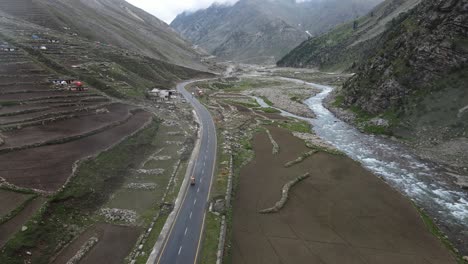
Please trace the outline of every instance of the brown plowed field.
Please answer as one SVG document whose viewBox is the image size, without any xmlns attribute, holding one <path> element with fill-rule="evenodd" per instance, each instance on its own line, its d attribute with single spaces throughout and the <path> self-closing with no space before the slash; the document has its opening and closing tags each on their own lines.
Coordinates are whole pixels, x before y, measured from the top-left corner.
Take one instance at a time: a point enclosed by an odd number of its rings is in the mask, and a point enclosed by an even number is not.
<svg viewBox="0 0 468 264">
<path fill-rule="evenodd" d="M 39 76 L 35 75 L 29 76 L 25 75 L 27 76 L 0 76 L 0 84 L 11 83 L 21 83 L 25 82 L 30 83 L 47 81 L 48 77 L 49 76 Z"/>
<path fill-rule="evenodd" d="M 12 218 L 0 226 L 0 249 L 4 246 L 10 237 L 17 232 L 21 230 L 22 226 L 26 224 L 26 223 L 37 211 L 44 203 L 46 199 L 42 197 L 38 197 L 28 203 L 24 209 Z"/>
<path fill-rule="evenodd" d="M 16 84 L 4 85 L 0 85 L 0 92 L 4 92 L 23 91 L 27 90 L 29 91 L 40 90 L 53 89 L 51 85 L 51 84 L 43 82 L 44 83 L 26 83 Z"/>
<path fill-rule="evenodd" d="M 8 114 L 13 113 L 20 111 L 28 110 L 33 109 L 43 109 L 49 106 L 31 105 L 15 105 L 17 106 L 12 106 L 8 107 L 0 108 L 0 115 Z"/>
<path fill-rule="evenodd" d="M 67 263 L 88 240 L 92 237 L 96 237 L 100 240 L 79 263 L 84 264 L 122 263 L 125 258 L 130 252 L 134 246 L 141 231 L 139 228 L 106 224 L 98 224 L 90 228 L 82 234 L 63 251 L 59 255 L 52 263 L 57 264 Z"/>
<path fill-rule="evenodd" d="M 0 100 L 3 101 L 18 101 L 29 100 L 37 98 L 42 98 L 52 96 L 62 96 L 73 95 L 69 92 L 65 91 L 58 91 L 51 88 L 49 91 L 45 92 L 46 91 L 40 92 L 19 93 L 11 94 L 4 94 L 0 95 Z"/>
<path fill-rule="evenodd" d="M 38 142 L 42 142 L 47 140 L 51 140 L 78 135 L 104 127 L 112 122 L 124 120 L 129 116 L 129 111 L 132 107 L 121 104 L 114 104 L 106 107 L 109 111 L 109 113 L 101 114 L 82 112 L 78 114 L 84 115 L 76 118 L 68 119 L 51 123 L 41 126 L 26 127 L 22 129 L 3 133 L 5 144 L 0 147 L 0 149 L 32 144 Z"/>
<path fill-rule="evenodd" d="M 24 202 L 30 197 L 30 195 L 14 192 L 13 192 L 6 190 L 0 189 L 0 199 L 1 203 L 0 210 L 0 219 L 10 213 Z"/>
<path fill-rule="evenodd" d="M 54 191 L 61 187 L 66 181 L 72 172 L 72 166 L 74 162 L 87 156 L 95 154 L 117 143 L 124 137 L 139 129 L 143 125 L 151 118 L 151 114 L 147 112 L 138 112 L 127 122 L 121 125 L 91 136 L 63 144 L 47 146 L 18 151 L 0 155 L 0 177 L 4 178 L 11 183 L 23 187 L 40 189 L 50 191 Z"/>
<path fill-rule="evenodd" d="M 18 74 L 18 72 L 28 71 L 35 70 L 42 70 L 42 69 L 32 64 L 28 63 L 4 63 L 0 69 L 0 75 L 6 74 L 10 74 L 15 75 L 13 74 Z"/>
<path fill-rule="evenodd" d="M 38 118 L 44 115 L 58 113 L 56 112 L 71 111 L 77 111 L 86 107 L 87 106 L 83 106 L 71 105 L 70 106 L 45 109 L 43 107 L 42 111 L 40 111 L 29 113 L 20 114 L 7 116 L 0 116 L 0 124 L 13 123 L 18 123 L 28 119 L 34 118 Z M 35 109 L 41 110 L 41 109 L 42 108 L 38 107 Z M 36 107 L 32 107 L 29 109 L 33 109 Z"/>
<path fill-rule="evenodd" d="M 238 189 L 234 206 L 233 231 L 233 264 L 281 263 L 286 264 L 325 264 L 350 263 L 379 264 L 456 263 L 450 252 L 426 228 L 417 211 L 407 199 L 349 158 L 323 153 L 319 153 L 290 168 L 284 168 L 284 163 L 294 159 L 307 150 L 303 142 L 281 128 L 270 128 L 272 135 L 280 146 L 280 154 L 272 156 L 272 145 L 266 133 L 259 133 L 254 137 L 253 144 L 256 156 L 254 160 L 241 170 Z M 279 213 L 263 215 L 257 211 L 273 206 L 280 198 L 282 187 L 286 182 L 309 171 L 312 176 L 291 189 L 289 201 Z"/>
</svg>

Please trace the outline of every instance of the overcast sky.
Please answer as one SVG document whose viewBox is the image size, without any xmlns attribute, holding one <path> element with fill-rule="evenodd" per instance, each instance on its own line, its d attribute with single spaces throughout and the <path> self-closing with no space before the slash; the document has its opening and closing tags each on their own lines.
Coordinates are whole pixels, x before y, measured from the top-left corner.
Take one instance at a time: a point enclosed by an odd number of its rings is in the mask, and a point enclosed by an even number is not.
<svg viewBox="0 0 468 264">
<path fill-rule="evenodd" d="M 238 0 L 125 0 L 128 2 L 154 15 L 169 24 L 176 16 L 184 11 L 193 11 L 210 6 L 213 2 L 224 3 L 234 3 Z"/>
</svg>

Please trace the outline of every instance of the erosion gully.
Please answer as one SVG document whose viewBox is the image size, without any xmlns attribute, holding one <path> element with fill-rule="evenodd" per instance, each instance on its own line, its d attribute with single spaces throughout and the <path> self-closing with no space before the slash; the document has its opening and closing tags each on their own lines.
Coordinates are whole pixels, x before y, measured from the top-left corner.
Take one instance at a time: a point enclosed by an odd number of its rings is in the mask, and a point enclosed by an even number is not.
<svg viewBox="0 0 468 264">
<path fill-rule="evenodd" d="M 468 194 L 449 180 L 442 168 L 432 163 L 419 159 L 406 147 L 385 137 L 365 134 L 334 116 L 322 103 L 334 88 L 327 86 L 289 78 L 280 78 L 289 81 L 304 84 L 317 88 L 322 91 L 304 102 L 316 115 L 315 119 L 300 117 L 280 109 L 283 115 L 298 118 L 310 122 L 316 134 L 321 138 L 360 163 L 369 170 L 386 181 L 390 186 L 396 189 L 410 199 L 435 221 L 457 246 L 462 252 L 467 250 L 459 247 L 468 241 Z M 260 98 L 254 97 L 262 107 L 270 107 Z"/>
</svg>

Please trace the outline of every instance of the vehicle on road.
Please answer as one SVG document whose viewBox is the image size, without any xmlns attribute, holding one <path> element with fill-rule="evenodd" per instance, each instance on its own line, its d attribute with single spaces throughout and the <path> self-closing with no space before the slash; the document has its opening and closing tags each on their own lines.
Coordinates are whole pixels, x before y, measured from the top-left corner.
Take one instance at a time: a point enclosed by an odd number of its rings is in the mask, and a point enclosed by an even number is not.
<svg viewBox="0 0 468 264">
<path fill-rule="evenodd" d="M 195 185 L 196 181 L 195 177 L 193 176 L 191 176 L 190 181 L 190 185 L 193 185 L 191 186 Z"/>
</svg>

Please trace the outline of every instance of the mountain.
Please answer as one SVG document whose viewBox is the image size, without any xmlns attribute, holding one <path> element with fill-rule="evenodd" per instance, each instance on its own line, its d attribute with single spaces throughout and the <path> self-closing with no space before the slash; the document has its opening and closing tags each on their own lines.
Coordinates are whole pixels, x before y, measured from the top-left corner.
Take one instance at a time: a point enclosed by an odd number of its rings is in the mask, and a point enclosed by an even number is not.
<svg viewBox="0 0 468 264">
<path fill-rule="evenodd" d="M 346 1 L 334 0 L 316 0 L 295 2 L 295 0 L 241 0 L 233 5 L 227 5 L 215 4 L 206 9 L 190 13 L 185 12 L 177 16 L 170 25 L 185 38 L 221 59 L 255 63 L 261 62 L 273 63 L 309 37 L 326 31 L 339 24 L 366 13 L 382 0 L 350 0 Z"/>
<path fill-rule="evenodd" d="M 7 0 L 0 0 L 0 10 L 10 15 L 44 27 L 60 31 L 66 30 L 86 39 L 114 45 L 118 47 L 138 52 L 144 55 L 157 59 L 184 66 L 203 69 L 204 67 L 199 61 L 199 54 L 169 26 L 155 17 L 140 9 L 135 7 L 123 0 L 17 0 L 13 1 Z"/>
<path fill-rule="evenodd" d="M 5 42 L 0 44 L 19 48 L 54 71 L 56 76 L 74 76 L 114 97 L 144 98 L 148 90 L 154 87 L 169 88 L 182 79 L 188 79 L 205 76 L 208 67 L 200 61 L 200 55 L 164 23 L 146 13 L 120 0 L 20 0 L 14 1 L 0 0 L 0 37 Z"/>
<path fill-rule="evenodd" d="M 392 22 L 379 39 L 368 58 L 359 64 L 355 76 L 345 83 L 338 101 L 344 106 L 352 109 L 365 119 L 377 117 L 385 120 L 390 126 L 384 128 L 386 132 L 402 139 L 415 146 L 423 156 L 435 159 L 443 163 L 463 168 L 468 164 L 468 91 L 466 87 L 468 80 L 468 7 L 466 1 L 458 0 L 439 1 L 435 0 L 425 0 L 409 12 L 402 14 Z"/>
<path fill-rule="evenodd" d="M 323 70 L 335 71 L 352 70 L 360 60 L 364 59 L 369 52 L 375 45 L 375 43 L 389 25 L 400 14 L 410 10 L 416 6 L 421 0 L 387 0 L 377 6 L 366 15 L 355 20 L 338 26 L 332 30 L 324 34 L 306 41 L 302 43 L 277 62 L 278 66 L 319 68 Z"/>
</svg>

